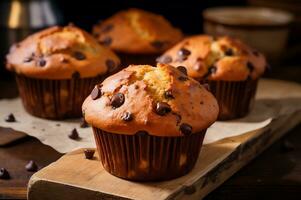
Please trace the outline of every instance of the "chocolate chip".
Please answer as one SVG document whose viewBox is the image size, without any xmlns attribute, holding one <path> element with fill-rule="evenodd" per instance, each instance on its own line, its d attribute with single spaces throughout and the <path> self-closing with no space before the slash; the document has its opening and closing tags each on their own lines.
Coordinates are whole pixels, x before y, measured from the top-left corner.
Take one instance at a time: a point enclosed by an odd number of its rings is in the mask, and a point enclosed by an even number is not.
<svg viewBox="0 0 301 200">
<path fill-rule="evenodd" d="M 139 131 L 134 135 L 139 136 L 148 136 L 149 135 L 147 131 Z"/>
<path fill-rule="evenodd" d="M 33 60 L 33 56 L 32 58 L 31 56 L 26 58 L 22 61 L 26 63 L 27 62 L 31 62 Z"/>
<path fill-rule="evenodd" d="M 10 179 L 10 176 L 8 171 L 4 168 L 0 168 L 0 179 Z"/>
<path fill-rule="evenodd" d="M 107 36 L 100 41 L 99 42 L 100 44 L 106 46 L 110 46 L 112 42 L 112 38 L 108 36 Z"/>
<path fill-rule="evenodd" d="M 106 33 L 110 31 L 114 28 L 113 24 L 107 24 L 103 26 L 100 31 L 103 33 Z"/>
<path fill-rule="evenodd" d="M 164 102 L 157 102 L 155 106 L 155 109 L 156 113 L 162 116 L 163 116 L 170 112 L 171 110 L 170 106 L 166 103 Z"/>
<path fill-rule="evenodd" d="M 101 88 L 100 88 L 98 86 L 94 87 L 94 88 L 91 93 L 92 94 L 90 94 L 92 99 L 95 100 L 101 96 Z"/>
<path fill-rule="evenodd" d="M 187 57 L 192 53 L 190 51 L 185 48 L 182 48 L 178 51 L 179 61 L 183 61 L 187 59 Z"/>
<path fill-rule="evenodd" d="M 166 42 L 160 41 L 153 41 L 152 43 L 151 41 L 151 45 L 155 48 L 158 49 L 162 49 L 165 43 Z"/>
<path fill-rule="evenodd" d="M 183 135 L 187 136 L 191 134 L 192 132 L 192 128 L 189 124 L 183 123 L 180 125 L 180 130 Z"/>
<path fill-rule="evenodd" d="M 188 77 L 186 76 L 182 76 L 178 77 L 178 80 L 183 81 L 187 81 L 188 79 Z"/>
<path fill-rule="evenodd" d="M 282 144 L 282 148 L 281 148 L 283 152 L 289 152 L 295 150 L 295 148 L 293 144 L 287 140 L 283 140 Z"/>
<path fill-rule="evenodd" d="M 206 77 L 207 77 L 211 75 L 212 74 L 216 73 L 217 69 L 216 66 L 211 66 L 210 68 L 209 66 L 207 73 L 203 76 Z"/>
<path fill-rule="evenodd" d="M 178 52 L 178 56 L 182 57 L 186 57 L 190 55 L 192 53 L 190 51 L 185 48 L 181 48 Z"/>
<path fill-rule="evenodd" d="M 178 66 L 177 69 L 181 72 L 187 76 L 187 69 L 183 66 Z"/>
<path fill-rule="evenodd" d="M 232 56 L 234 53 L 232 49 L 231 48 L 227 48 L 229 49 L 225 49 L 227 50 L 224 52 L 226 56 Z"/>
<path fill-rule="evenodd" d="M 254 67 L 254 65 L 252 63 L 248 61 L 247 63 L 247 67 L 251 73 L 252 71 L 253 73 Z"/>
<path fill-rule="evenodd" d="M 208 91 L 210 92 L 210 85 L 206 83 L 202 85 L 204 86 L 204 88 Z"/>
<path fill-rule="evenodd" d="M 85 128 L 89 127 L 89 126 L 85 119 L 83 118 L 81 118 L 80 128 L 81 126 L 81 128 Z"/>
<path fill-rule="evenodd" d="M 46 60 L 43 58 L 39 58 L 38 63 L 38 64 L 40 67 L 44 67 L 46 64 Z"/>
<path fill-rule="evenodd" d="M 82 52 L 76 51 L 73 53 L 73 57 L 78 60 L 85 60 L 86 58 L 86 57 Z"/>
<path fill-rule="evenodd" d="M 84 152 L 85 158 L 88 159 L 92 159 L 94 155 L 95 151 L 94 149 L 85 149 Z"/>
<path fill-rule="evenodd" d="M 155 60 L 159 63 L 167 64 L 172 62 L 172 57 L 168 55 L 164 55 L 162 56 L 161 56 Z"/>
<path fill-rule="evenodd" d="M 79 79 L 80 77 L 80 73 L 77 71 L 76 71 L 72 74 L 72 78 L 75 79 Z"/>
<path fill-rule="evenodd" d="M 25 169 L 30 172 L 34 172 L 38 171 L 38 167 L 36 163 L 32 160 L 31 159 L 28 163 L 27 165 L 26 163 Z"/>
<path fill-rule="evenodd" d="M 122 106 L 125 100 L 124 94 L 120 93 L 117 93 L 113 95 L 113 98 L 112 96 L 110 103 L 111 101 L 111 105 L 113 108 L 117 108 L 121 106 L 121 104 Z"/>
<path fill-rule="evenodd" d="M 123 121 L 127 121 L 125 122 L 132 121 L 133 120 L 133 116 L 130 112 L 126 112 L 124 113 L 123 113 L 122 117 L 121 117 Z"/>
<path fill-rule="evenodd" d="M 16 122 L 16 120 L 13 114 L 11 112 L 9 115 L 5 117 L 5 121 L 8 122 Z"/>
<path fill-rule="evenodd" d="M 116 67 L 117 67 L 116 63 L 112 60 L 111 59 L 107 59 L 105 63 L 107 67 L 109 72 L 111 72 L 115 71 Z"/>
<path fill-rule="evenodd" d="M 75 140 L 79 139 L 79 135 L 76 128 L 74 128 L 68 136 L 69 138 Z"/>
<path fill-rule="evenodd" d="M 171 90 L 168 90 L 164 92 L 164 97 L 167 99 L 174 99 L 174 97 Z"/>
</svg>

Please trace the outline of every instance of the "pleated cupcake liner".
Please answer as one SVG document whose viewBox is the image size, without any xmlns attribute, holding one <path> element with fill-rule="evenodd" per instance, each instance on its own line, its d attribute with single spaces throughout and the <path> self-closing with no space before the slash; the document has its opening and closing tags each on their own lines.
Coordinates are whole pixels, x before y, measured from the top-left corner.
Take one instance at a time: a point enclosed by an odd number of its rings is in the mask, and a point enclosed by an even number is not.
<svg viewBox="0 0 301 200">
<path fill-rule="evenodd" d="M 35 116 L 43 118 L 52 119 L 59 119 L 74 118 L 82 116 L 82 109 L 81 111 L 82 104 L 85 99 L 90 93 L 96 84 L 103 80 L 101 76 L 90 78 L 77 78 L 62 80 L 52 80 L 31 78 L 20 75 L 16 75 L 16 79 L 19 91 L 20 96 L 22 100 L 23 105 L 27 112 Z"/>
<path fill-rule="evenodd" d="M 218 120 L 227 120 L 239 118 L 243 117 L 247 115 L 251 109 L 254 103 L 258 80 L 234 81 L 219 81 L 207 80 L 200 83 L 208 83 L 211 91 L 216 98 L 218 102 L 220 111 L 219 112 Z"/>
<path fill-rule="evenodd" d="M 206 130 L 189 136 L 177 137 L 162 137 L 147 135 L 127 135 L 110 133 L 94 127 L 93 130 L 98 152 L 104 169 L 113 175 L 125 179 L 137 181 L 151 181 L 166 180 L 178 177 L 187 174 L 194 166 L 197 160 L 203 141 Z"/>
<path fill-rule="evenodd" d="M 158 54 L 143 54 L 139 55 L 135 54 L 119 53 L 117 53 L 121 61 L 121 64 L 123 68 L 128 67 L 130 65 L 135 64 L 146 65 L 144 64 L 152 65 L 156 65 L 156 58 L 160 55 Z"/>
</svg>

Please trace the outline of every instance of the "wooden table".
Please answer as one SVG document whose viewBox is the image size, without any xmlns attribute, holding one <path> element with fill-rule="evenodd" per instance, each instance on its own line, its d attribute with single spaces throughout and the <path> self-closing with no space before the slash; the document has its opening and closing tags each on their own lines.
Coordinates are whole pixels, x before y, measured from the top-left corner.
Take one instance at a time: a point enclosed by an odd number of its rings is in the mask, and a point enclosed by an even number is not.
<svg viewBox="0 0 301 200">
<path fill-rule="evenodd" d="M 281 140 L 277 142 L 252 162 L 237 173 L 216 190 L 206 197 L 206 199 L 268 199 L 300 199 L 301 193 L 301 125 L 299 125 Z M 43 167 L 58 159 L 61 155 L 50 147 L 44 145 L 34 138 L 29 137 L 25 137 L 8 145 L 0 147 L 0 167 L 4 167 L 8 169 L 12 177 L 12 180 L 0 180 L 0 199 L 26 199 L 26 188 L 27 182 L 32 173 L 28 172 L 24 169 L 25 164 L 30 160 L 34 160 L 38 163 L 39 167 Z M 301 83 L 301 67 L 288 67 L 284 68 L 277 68 L 267 77 L 296 81 Z M 0 82 L 0 98 L 16 95 L 15 85 L 11 82 Z M 295 147 L 294 151 L 286 145 L 287 141 Z M 0 134 L 8 134 L 6 130 L 0 129 Z"/>
</svg>

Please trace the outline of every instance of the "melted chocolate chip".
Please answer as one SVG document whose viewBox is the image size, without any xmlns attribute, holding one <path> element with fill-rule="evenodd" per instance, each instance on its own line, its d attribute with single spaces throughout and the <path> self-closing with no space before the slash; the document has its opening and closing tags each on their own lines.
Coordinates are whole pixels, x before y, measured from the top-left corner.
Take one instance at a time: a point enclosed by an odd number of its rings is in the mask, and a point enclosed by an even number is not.
<svg viewBox="0 0 301 200">
<path fill-rule="evenodd" d="M 189 124 L 183 123 L 180 125 L 180 130 L 183 135 L 187 136 L 191 134 L 192 132 L 192 128 Z"/>
<path fill-rule="evenodd" d="M 13 114 L 11 112 L 9 115 L 5 117 L 5 121 L 8 122 L 16 122 L 16 120 Z"/>
<path fill-rule="evenodd" d="M 81 128 L 85 128 L 89 127 L 89 126 L 85 119 L 83 118 L 81 118 L 80 128 L 81 126 Z"/>
<path fill-rule="evenodd" d="M 10 179 L 10 176 L 8 171 L 4 168 L 0 168 L 0 179 Z"/>
<path fill-rule="evenodd" d="M 163 116 L 169 113 L 171 110 L 170 106 L 166 103 L 164 102 L 157 102 L 155 106 L 155 110 L 157 114 Z"/>
<path fill-rule="evenodd" d="M 158 49 L 162 49 L 164 46 L 165 42 L 161 41 L 153 41 L 152 43 L 151 41 L 151 45 L 155 48 Z"/>
<path fill-rule="evenodd" d="M 167 64 L 172 62 L 172 57 L 168 55 L 164 55 L 160 57 L 155 60 L 159 63 Z"/>
<path fill-rule="evenodd" d="M 212 66 L 210 67 L 209 67 L 207 72 L 204 77 L 206 78 L 207 77 L 211 75 L 212 74 L 216 73 L 217 69 L 216 66 Z"/>
<path fill-rule="evenodd" d="M 27 62 L 31 62 L 33 60 L 33 56 L 32 58 L 31 56 L 26 58 L 22 61 L 26 63 Z"/>
<path fill-rule="evenodd" d="M 80 77 L 80 73 L 77 71 L 76 71 L 72 74 L 72 78 L 75 79 L 79 79 Z"/>
<path fill-rule="evenodd" d="M 233 50 L 231 48 L 227 48 L 229 49 L 225 49 L 227 50 L 224 52 L 226 56 L 233 56 L 234 54 Z"/>
<path fill-rule="evenodd" d="M 95 151 L 96 150 L 90 149 L 85 149 L 84 152 L 85 158 L 88 159 L 92 159 L 94 155 Z"/>
<path fill-rule="evenodd" d="M 110 31 L 114 28 L 113 24 L 107 24 L 103 26 L 100 31 L 103 33 L 106 33 Z"/>
<path fill-rule="evenodd" d="M 196 191 L 196 187 L 193 185 L 189 185 L 191 186 L 187 186 L 184 188 L 184 192 L 186 195 L 190 195 L 195 193 Z"/>
<path fill-rule="evenodd" d="M 28 163 L 27 165 L 26 163 L 25 169 L 30 172 L 34 172 L 38 171 L 38 167 L 36 163 L 32 160 L 31 159 Z"/>
<path fill-rule="evenodd" d="M 171 90 L 168 90 L 164 92 L 164 97 L 167 99 L 174 99 L 174 97 Z"/>
<path fill-rule="evenodd" d="M 121 115 L 122 120 L 128 122 L 128 121 L 132 121 L 133 120 L 133 116 L 130 112 L 126 112 L 124 113 L 123 113 L 122 117 Z"/>
<path fill-rule="evenodd" d="M 73 53 L 73 57 L 78 60 L 85 60 L 86 58 L 86 56 L 81 52 L 77 51 Z"/>
<path fill-rule="evenodd" d="M 91 93 L 92 94 L 90 94 L 92 99 L 94 100 L 98 99 L 101 95 L 101 89 L 97 86 L 95 87 L 94 88 Z"/>
<path fill-rule="evenodd" d="M 248 61 L 247 63 L 247 67 L 251 73 L 252 71 L 253 73 L 254 67 L 254 65 L 252 63 Z"/>
<path fill-rule="evenodd" d="M 139 136 L 148 136 L 149 135 L 147 131 L 139 131 L 134 135 Z"/>
<path fill-rule="evenodd" d="M 117 66 L 115 62 L 113 60 L 109 59 L 107 59 L 105 63 L 107 67 L 109 72 L 111 72 L 115 71 Z"/>
<path fill-rule="evenodd" d="M 39 58 L 38 62 L 37 60 L 39 66 L 42 67 L 44 67 L 46 64 L 46 60 L 43 58 Z"/>
<path fill-rule="evenodd" d="M 186 76 L 182 76 L 178 77 L 178 80 L 183 81 L 187 81 L 188 79 L 188 77 Z"/>
<path fill-rule="evenodd" d="M 178 56 L 182 57 L 186 57 L 190 55 L 192 53 L 190 51 L 185 48 L 181 48 L 178 52 Z"/>
<path fill-rule="evenodd" d="M 210 85 L 206 83 L 202 85 L 204 86 L 204 88 L 208 91 L 210 92 Z"/>
<path fill-rule="evenodd" d="M 181 72 L 187 76 L 187 69 L 183 66 L 178 66 L 177 69 Z"/>
<path fill-rule="evenodd" d="M 112 38 L 108 36 L 107 36 L 100 41 L 99 42 L 100 44 L 106 46 L 110 46 L 112 42 Z"/>
<path fill-rule="evenodd" d="M 75 140 L 79 139 L 79 135 L 76 128 L 74 128 L 68 136 L 69 138 Z"/>
<path fill-rule="evenodd" d="M 112 107 L 114 108 L 114 109 L 119 107 L 122 106 L 125 100 L 124 94 L 120 93 L 117 93 L 113 95 L 110 102 Z"/>
</svg>

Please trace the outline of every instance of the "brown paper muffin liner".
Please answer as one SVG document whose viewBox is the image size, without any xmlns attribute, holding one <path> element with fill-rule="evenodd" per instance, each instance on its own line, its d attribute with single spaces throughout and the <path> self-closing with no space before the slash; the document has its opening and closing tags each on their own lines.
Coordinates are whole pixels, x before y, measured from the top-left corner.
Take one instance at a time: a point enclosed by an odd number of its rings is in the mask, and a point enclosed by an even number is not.
<svg viewBox="0 0 301 200">
<path fill-rule="evenodd" d="M 218 102 L 220 111 L 219 112 L 218 120 L 228 120 L 232 119 L 239 118 L 246 116 L 252 107 L 254 103 L 257 86 L 258 80 L 234 81 L 220 81 L 206 80 L 201 83 L 208 83 L 210 87 L 210 90 L 216 98 Z"/>
<path fill-rule="evenodd" d="M 178 177 L 187 174 L 194 166 L 197 160 L 203 141 L 206 130 L 189 136 L 177 137 L 162 137 L 146 135 L 126 135 L 110 133 L 94 127 L 93 130 L 97 148 L 104 169 L 113 175 L 121 178 L 138 181 L 151 181 L 166 180 Z"/>
<path fill-rule="evenodd" d="M 22 100 L 23 105 L 28 113 L 38 117 L 50 119 L 60 119 L 80 117 L 82 114 L 81 106 L 86 97 L 89 95 L 94 86 L 98 83 L 103 79 L 101 76 L 90 78 L 77 78 L 62 80 L 52 80 L 31 78 L 20 75 L 16 75 L 16 79 L 19 91 L 20 96 Z"/>
<path fill-rule="evenodd" d="M 147 65 L 145 64 L 151 65 L 155 65 L 156 63 L 156 58 L 160 55 L 158 54 L 145 54 L 147 55 L 141 54 L 131 54 L 121 53 L 117 53 L 121 61 L 121 66 L 124 68 L 132 64 L 138 64 Z"/>
</svg>

